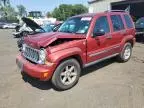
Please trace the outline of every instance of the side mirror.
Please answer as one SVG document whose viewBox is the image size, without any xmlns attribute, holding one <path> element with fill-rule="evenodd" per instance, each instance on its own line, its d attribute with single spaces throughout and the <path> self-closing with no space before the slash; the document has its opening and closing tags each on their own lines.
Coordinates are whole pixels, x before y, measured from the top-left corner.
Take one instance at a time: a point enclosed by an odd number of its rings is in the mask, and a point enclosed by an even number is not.
<svg viewBox="0 0 144 108">
<path fill-rule="evenodd" d="M 59 31 L 58 30 L 62 24 L 62 23 L 59 24 L 53 27 L 52 31 L 53 29 L 53 32 Z"/>
<path fill-rule="evenodd" d="M 51 30 L 54 32 L 56 32 L 58 29 L 58 27 L 55 27 Z"/>
<path fill-rule="evenodd" d="M 101 36 L 105 35 L 105 34 L 104 30 L 96 30 L 98 31 L 93 33 L 93 37 Z"/>
</svg>

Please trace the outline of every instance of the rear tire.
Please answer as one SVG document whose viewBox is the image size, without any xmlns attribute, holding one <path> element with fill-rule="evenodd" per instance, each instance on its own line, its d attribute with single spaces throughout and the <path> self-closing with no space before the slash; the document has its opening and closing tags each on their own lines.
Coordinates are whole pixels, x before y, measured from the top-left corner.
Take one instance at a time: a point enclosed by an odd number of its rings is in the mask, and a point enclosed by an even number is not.
<svg viewBox="0 0 144 108">
<path fill-rule="evenodd" d="M 78 82 L 80 75 L 81 69 L 80 65 L 77 60 L 73 59 L 70 59 L 63 61 L 56 69 L 52 78 L 52 84 L 59 90 L 66 90 L 71 88 Z"/>
<path fill-rule="evenodd" d="M 118 61 L 122 62 L 126 62 L 131 58 L 132 52 L 132 44 L 128 42 L 124 45 L 124 47 L 119 56 L 118 57 Z"/>
</svg>

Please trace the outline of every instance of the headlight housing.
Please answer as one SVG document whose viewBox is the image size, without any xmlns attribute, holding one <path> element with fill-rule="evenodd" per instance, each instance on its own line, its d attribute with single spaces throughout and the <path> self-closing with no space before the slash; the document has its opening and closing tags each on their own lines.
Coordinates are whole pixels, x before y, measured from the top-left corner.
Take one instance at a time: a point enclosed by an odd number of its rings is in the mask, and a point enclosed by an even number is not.
<svg viewBox="0 0 144 108">
<path fill-rule="evenodd" d="M 46 53 L 45 49 L 41 49 L 39 52 L 39 64 L 44 64 L 46 59 Z"/>
<path fill-rule="evenodd" d="M 23 44 L 22 47 L 22 52 L 24 52 L 26 48 L 26 44 Z"/>
</svg>

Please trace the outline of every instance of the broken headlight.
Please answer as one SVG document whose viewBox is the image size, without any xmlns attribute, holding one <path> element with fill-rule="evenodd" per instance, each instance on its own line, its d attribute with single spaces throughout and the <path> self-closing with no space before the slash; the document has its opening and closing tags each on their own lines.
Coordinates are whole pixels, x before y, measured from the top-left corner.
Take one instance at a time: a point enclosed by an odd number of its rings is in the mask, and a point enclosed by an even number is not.
<svg viewBox="0 0 144 108">
<path fill-rule="evenodd" d="M 46 59 L 46 53 L 45 49 L 41 49 L 39 52 L 39 64 L 44 64 Z"/>
</svg>

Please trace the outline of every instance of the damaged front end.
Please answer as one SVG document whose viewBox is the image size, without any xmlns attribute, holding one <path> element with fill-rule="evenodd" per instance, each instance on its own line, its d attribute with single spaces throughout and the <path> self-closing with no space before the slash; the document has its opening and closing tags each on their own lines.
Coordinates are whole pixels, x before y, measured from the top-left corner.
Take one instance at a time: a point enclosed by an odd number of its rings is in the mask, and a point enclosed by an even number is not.
<svg viewBox="0 0 144 108">
<path fill-rule="evenodd" d="M 49 45 L 49 47 L 51 47 L 55 46 L 69 42 L 75 40 L 79 40 L 77 39 L 58 39 L 56 40 Z"/>
<path fill-rule="evenodd" d="M 68 42 L 76 40 L 84 39 L 87 37 L 81 34 L 71 34 L 71 35 L 67 33 L 55 32 L 51 32 L 49 33 L 44 33 L 38 34 L 31 36 L 25 37 L 24 42 L 25 40 L 25 43 L 29 45 L 38 49 L 41 48 L 47 48 L 49 46 L 55 46 Z"/>
<path fill-rule="evenodd" d="M 83 44 L 83 40 L 85 40 L 85 37 L 83 36 L 78 35 L 76 36 L 65 36 L 68 34 L 63 34 L 63 33 L 60 35 L 56 35 L 61 33 L 48 33 L 50 34 L 42 33 L 44 34 L 39 34 L 39 36 L 35 36 L 37 35 L 30 37 L 25 37 L 24 40 L 25 41 L 22 47 L 22 55 L 30 61 L 38 64 L 45 64 L 45 61 L 49 61 L 48 59 L 50 55 L 57 54 L 59 53 L 60 52 L 58 51 L 62 52 L 64 53 L 65 51 L 63 52 L 63 50 L 68 49 L 70 51 L 71 51 L 70 48 L 81 47 L 79 46 L 84 46 Z M 85 47 L 81 48 L 81 49 L 85 49 L 83 48 Z M 56 53 L 57 51 L 58 53 Z"/>
</svg>

